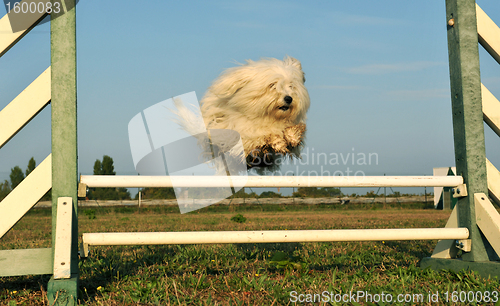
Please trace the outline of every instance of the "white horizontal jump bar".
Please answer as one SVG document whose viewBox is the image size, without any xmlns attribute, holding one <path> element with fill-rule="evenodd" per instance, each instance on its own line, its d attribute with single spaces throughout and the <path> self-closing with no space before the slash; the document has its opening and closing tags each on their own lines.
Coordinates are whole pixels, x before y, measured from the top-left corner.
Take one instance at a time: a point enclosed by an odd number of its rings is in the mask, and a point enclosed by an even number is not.
<svg viewBox="0 0 500 306">
<path fill-rule="evenodd" d="M 232 176 L 228 177 L 224 176 L 175 176 L 175 187 L 227 187 L 229 177 L 233 186 L 250 187 L 455 187 L 463 183 L 463 178 L 460 176 Z M 89 187 L 173 187 L 172 181 L 170 176 L 128 176 L 106 175 L 82 175 L 79 182 L 85 184 Z"/>
<path fill-rule="evenodd" d="M 179 244 L 214 244 L 237 243 L 269 243 L 292 242 L 322 242 L 345 241 L 382 241 L 405 240 L 437 240 L 466 239 L 470 236 L 467 228 L 412 228 L 410 229 L 359 229 L 337 230 L 294 230 L 286 231 L 282 230 L 270 231 L 234 231 L 178 232 L 148 232 L 110 233 L 83 233 L 83 245 L 156 245 Z"/>
</svg>

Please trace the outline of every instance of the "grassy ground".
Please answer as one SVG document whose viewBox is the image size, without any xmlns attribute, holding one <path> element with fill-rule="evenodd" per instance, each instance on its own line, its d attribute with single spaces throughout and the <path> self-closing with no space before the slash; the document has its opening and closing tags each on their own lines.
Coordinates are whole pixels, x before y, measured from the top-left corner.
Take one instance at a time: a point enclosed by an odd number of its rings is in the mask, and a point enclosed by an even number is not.
<svg viewBox="0 0 500 306">
<path fill-rule="evenodd" d="M 484 279 L 471 272 L 432 271 L 419 269 L 419 259 L 430 256 L 437 241 L 412 241 L 408 242 L 367 242 L 213 245 L 191 245 L 127 247 L 92 247 L 90 257 L 80 262 L 80 304 L 85 305 L 286 305 L 296 301 L 323 301 L 314 304 L 329 305 L 364 305 L 390 305 L 382 302 L 392 299 L 392 305 L 404 305 L 396 299 L 406 299 L 406 305 L 466 305 L 475 303 L 453 303 L 454 294 L 467 293 L 490 300 L 486 305 L 500 305 L 491 301 L 500 298 L 500 283 L 498 279 Z M 360 205 L 284 206 L 275 205 L 261 206 L 230 206 L 213 206 L 185 215 L 180 215 L 176 207 L 154 207 L 146 209 L 128 208 L 109 208 L 81 209 L 79 219 L 80 232 L 247 230 L 337 229 L 346 228 L 388 228 L 443 227 L 450 213 L 423 208 L 419 205 L 405 205 L 405 207 Z M 0 249 L 50 247 L 50 210 L 35 210 L 22 219 L 0 242 Z M 45 293 L 49 276 L 0 277 L 0 305 L 48 305 Z M 238 213 L 247 219 L 242 224 L 230 220 Z M 368 303 L 370 293 L 374 302 Z M 340 299 L 348 302 L 334 302 Z"/>
</svg>

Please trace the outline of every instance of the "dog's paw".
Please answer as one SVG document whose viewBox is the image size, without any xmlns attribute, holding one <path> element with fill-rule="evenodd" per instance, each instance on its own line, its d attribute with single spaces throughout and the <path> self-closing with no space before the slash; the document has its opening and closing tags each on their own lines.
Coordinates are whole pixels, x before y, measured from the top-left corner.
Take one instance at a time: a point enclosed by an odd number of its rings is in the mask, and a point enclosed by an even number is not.
<svg viewBox="0 0 500 306">
<path fill-rule="evenodd" d="M 306 125 L 302 123 L 293 126 L 287 127 L 284 131 L 284 138 L 288 145 L 292 147 L 296 147 L 300 145 L 303 140 L 303 135 L 306 129 Z"/>
<path fill-rule="evenodd" d="M 274 152 L 279 153 L 288 153 L 287 143 L 285 139 L 281 136 L 277 134 L 271 134 L 269 137 L 267 142 Z"/>
</svg>

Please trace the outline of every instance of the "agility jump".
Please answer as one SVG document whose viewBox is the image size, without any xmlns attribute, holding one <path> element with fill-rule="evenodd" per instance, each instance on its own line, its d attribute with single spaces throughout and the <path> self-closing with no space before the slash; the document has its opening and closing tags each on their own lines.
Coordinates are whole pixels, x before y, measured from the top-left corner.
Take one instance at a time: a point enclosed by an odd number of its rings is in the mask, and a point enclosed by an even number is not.
<svg viewBox="0 0 500 306">
<path fill-rule="evenodd" d="M 500 253 L 500 217 L 488 199 L 500 200 L 500 172 L 485 158 L 483 120 L 500 136 L 500 103 L 480 84 L 478 42 L 500 63 L 500 30 L 472 0 L 446 0 L 448 39 L 456 164 L 458 176 L 450 178 L 396 177 L 371 177 L 362 185 L 353 178 L 307 178 L 310 182 L 309 186 L 337 187 L 342 186 L 400 186 L 431 186 L 452 187 L 458 203 L 444 229 L 418 229 L 420 233 L 406 229 L 341 231 L 337 230 L 317 231 L 305 231 L 221 232 L 207 232 L 205 238 L 212 243 L 260 242 L 266 241 L 308 241 L 307 236 L 315 232 L 317 241 L 339 241 L 343 236 L 356 241 L 367 239 L 373 240 L 442 239 L 438 244 L 432 257 L 422 259 L 421 267 L 443 268 L 455 270 L 472 269 L 487 277 L 500 275 L 500 265 L 497 261 Z M 78 246 L 77 201 L 78 195 L 76 113 L 76 34 L 74 1 L 68 0 L 65 5 L 73 8 L 61 15 L 51 13 L 51 57 L 50 84 L 41 85 L 46 90 L 50 86 L 52 110 L 52 154 L 22 183 L 0 205 L 0 237 L 14 225 L 24 213 L 38 201 L 48 189 L 52 188 L 53 230 L 52 248 L 0 251 L 0 276 L 40 274 L 52 274 L 47 295 L 52 303 L 57 295 L 57 303 L 76 304 L 78 288 Z M 191 240 L 198 232 L 187 232 L 175 239 L 171 233 L 118 233 L 114 239 L 111 233 L 95 233 L 83 234 L 87 249 L 92 244 L 111 244 L 113 239 L 122 244 L 133 244 L 135 234 L 141 243 L 200 243 L 206 240 Z M 169 186 L 168 178 L 116 177 L 111 178 L 91 177 L 81 177 L 80 190 L 99 185 L 133 187 Z M 34 107 L 35 111 L 5 136 L 4 119 L 10 117 L 12 109 L 20 109 L 19 102 L 13 102 L 0 113 L 1 123 L 0 134 L 1 146 L 7 141 L 50 101 L 40 96 L 41 101 Z M 286 178 L 257 178 L 248 186 L 303 186 L 305 177 Z M 24 31 L 3 35 L 0 41 L 0 57 L 42 20 L 45 15 L 34 20 L 31 26 Z M 37 199 L 30 199 L 17 208 L 18 200 L 14 195 L 29 194 L 30 188 L 34 188 Z M 9 15 L 0 19 L 0 30 L 9 32 Z M 206 178 L 197 177 L 196 184 L 207 184 Z M 463 252 L 461 259 L 454 259 L 459 249 Z M 242 239 L 240 234 L 247 234 L 249 238 Z M 18 211 L 15 216 L 7 212 Z M 29 86 L 28 91 L 36 88 Z"/>
</svg>

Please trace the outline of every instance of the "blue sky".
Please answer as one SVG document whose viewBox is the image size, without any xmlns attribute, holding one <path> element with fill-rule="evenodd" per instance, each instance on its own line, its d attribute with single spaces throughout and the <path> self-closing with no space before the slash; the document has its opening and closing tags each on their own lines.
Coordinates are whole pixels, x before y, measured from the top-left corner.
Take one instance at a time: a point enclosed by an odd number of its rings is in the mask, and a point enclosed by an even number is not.
<svg viewBox="0 0 500 306">
<path fill-rule="evenodd" d="M 292 56 L 301 60 L 311 100 L 311 107 L 308 114 L 307 152 L 343 155 L 376 153 L 378 160 L 370 165 L 343 163 L 336 165 L 324 163 L 284 167 L 285 171 L 342 171 L 361 171 L 367 175 L 432 175 L 432 167 L 454 166 L 454 157 L 449 86 L 445 4 L 443 0 L 395 1 L 146 1 L 98 2 L 81 0 L 77 6 L 78 116 L 79 172 L 91 175 L 95 160 L 107 154 L 114 159 L 117 174 L 136 175 L 128 143 L 127 126 L 132 117 L 147 107 L 174 96 L 193 91 L 201 98 L 206 89 L 223 70 L 247 59 Z M 0 59 L 0 108 L 4 107 L 50 65 L 49 23 L 36 28 Z M 50 152 L 50 105 L 0 150 L 0 180 L 7 179 L 12 167 L 18 165 L 25 169 L 32 155 L 40 163 Z M 482 81 L 494 95 L 500 98 L 500 66 L 480 47 Z M 487 157 L 500 168 L 500 139 L 485 126 Z M 495 0 L 477 0 L 478 4 L 500 25 L 500 3 Z M 5 7 L 0 7 L 0 15 L 5 15 Z"/>
</svg>

